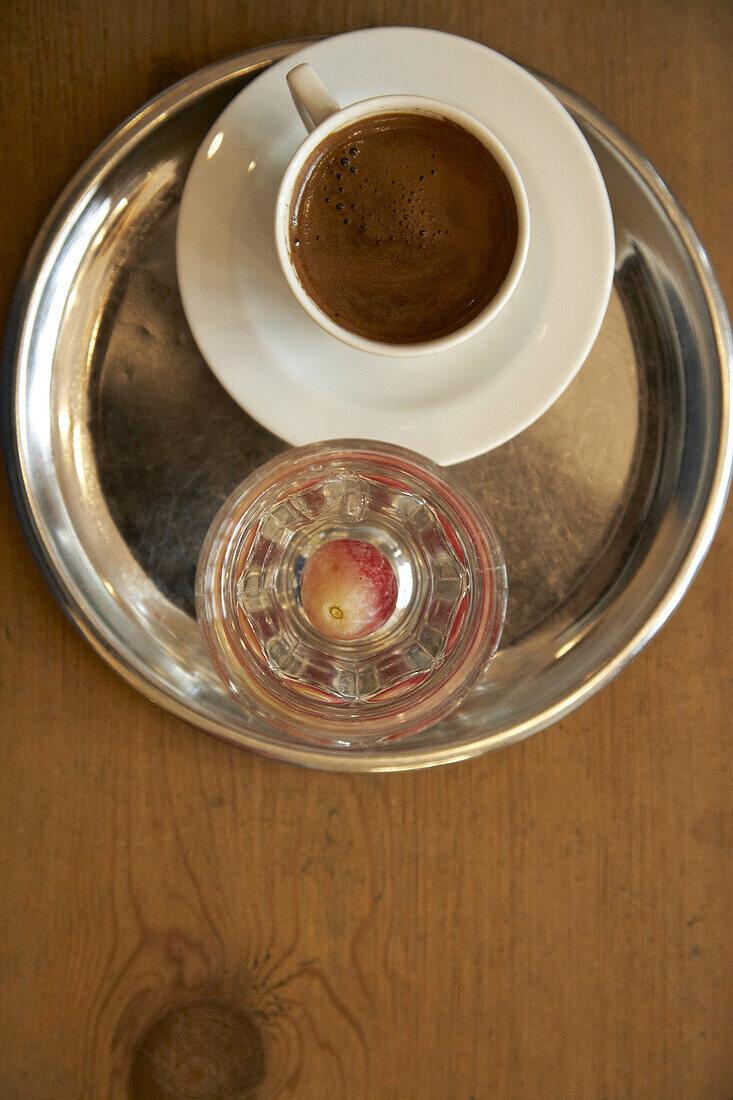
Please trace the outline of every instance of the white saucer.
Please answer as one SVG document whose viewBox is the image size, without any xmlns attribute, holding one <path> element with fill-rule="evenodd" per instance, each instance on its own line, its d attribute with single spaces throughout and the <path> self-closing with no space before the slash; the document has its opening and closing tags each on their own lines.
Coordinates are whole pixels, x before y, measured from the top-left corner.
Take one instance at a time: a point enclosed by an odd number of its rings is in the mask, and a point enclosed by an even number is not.
<svg viewBox="0 0 733 1100">
<path fill-rule="evenodd" d="M 602 176 L 588 145 L 572 118 L 545 86 L 519 66 L 481 44 L 435 31 L 409 28 L 373 28 L 320 41 L 273 65 L 243 90 L 216 121 L 195 158 L 182 196 L 177 235 L 177 268 L 183 304 L 194 337 L 216 377 L 238 403 L 265 427 L 294 445 L 335 438 L 371 438 L 406 446 L 444 464 L 466 460 L 511 438 L 540 416 L 569 384 L 591 349 L 609 301 L 614 267 L 614 237 L 610 205 Z M 449 351 L 407 359 L 380 357 L 350 348 L 322 331 L 295 301 L 279 266 L 273 240 L 274 201 L 285 166 L 305 134 L 284 78 L 290 67 L 307 59 L 341 105 L 384 93 L 417 93 L 450 102 L 488 125 L 512 156 L 524 181 L 532 217 L 529 251 L 521 283 L 502 313 L 484 331 Z"/>
</svg>

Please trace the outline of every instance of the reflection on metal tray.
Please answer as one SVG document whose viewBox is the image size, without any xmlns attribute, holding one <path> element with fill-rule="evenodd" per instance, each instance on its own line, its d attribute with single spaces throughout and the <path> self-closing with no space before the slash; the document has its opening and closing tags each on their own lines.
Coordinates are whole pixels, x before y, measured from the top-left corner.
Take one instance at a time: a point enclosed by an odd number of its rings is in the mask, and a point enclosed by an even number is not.
<svg viewBox="0 0 733 1100">
<path fill-rule="evenodd" d="M 314 766 L 361 770 L 419 767 L 468 757 L 528 735 L 558 719 L 609 680 L 655 632 L 683 595 L 714 534 L 732 468 L 729 399 L 731 335 L 722 301 L 695 233 L 650 166 L 609 123 L 571 93 L 546 81 L 582 127 L 601 166 L 613 204 L 618 267 L 613 296 L 597 344 L 575 381 L 550 411 L 514 441 L 454 468 L 484 501 L 502 539 L 508 563 L 510 604 L 502 648 L 485 681 L 453 718 L 411 739 L 333 758 L 327 746 L 305 745 L 260 725 L 229 697 L 208 663 L 192 616 L 195 562 L 207 527 L 221 501 L 247 473 L 286 446 L 234 405 L 207 369 L 187 329 L 176 285 L 174 243 L 178 203 L 191 158 L 213 120 L 247 80 L 297 46 L 284 43 L 239 56 L 192 75 L 154 100 L 107 141 L 72 182 L 38 237 L 19 288 L 6 346 L 11 479 L 20 519 L 55 594 L 85 635 L 112 666 L 145 694 L 193 724 L 241 745 Z"/>
</svg>

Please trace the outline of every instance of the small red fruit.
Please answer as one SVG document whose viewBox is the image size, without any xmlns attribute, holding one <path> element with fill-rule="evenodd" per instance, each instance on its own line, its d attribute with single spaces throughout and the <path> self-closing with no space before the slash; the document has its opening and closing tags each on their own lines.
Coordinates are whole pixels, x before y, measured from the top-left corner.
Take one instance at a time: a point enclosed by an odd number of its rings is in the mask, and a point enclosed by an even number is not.
<svg viewBox="0 0 733 1100">
<path fill-rule="evenodd" d="M 372 633 L 388 620 L 396 605 L 398 586 L 394 570 L 386 557 L 379 549 L 367 542 L 355 539 L 339 539 L 324 544 L 317 549 L 304 565 L 301 581 L 301 598 L 304 611 L 312 625 L 328 638 L 351 640 L 364 637 Z"/>
</svg>

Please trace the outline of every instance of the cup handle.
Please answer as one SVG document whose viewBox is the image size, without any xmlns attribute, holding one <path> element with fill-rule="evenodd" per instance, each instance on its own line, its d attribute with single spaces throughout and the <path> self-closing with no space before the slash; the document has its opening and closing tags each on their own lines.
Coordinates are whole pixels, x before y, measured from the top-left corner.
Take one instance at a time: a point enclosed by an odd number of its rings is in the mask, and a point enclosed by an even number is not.
<svg viewBox="0 0 733 1100">
<path fill-rule="evenodd" d="M 297 110 L 307 130 L 311 131 L 332 114 L 340 110 L 340 106 L 330 94 L 312 67 L 306 63 L 301 63 L 289 71 L 286 78 Z"/>
</svg>

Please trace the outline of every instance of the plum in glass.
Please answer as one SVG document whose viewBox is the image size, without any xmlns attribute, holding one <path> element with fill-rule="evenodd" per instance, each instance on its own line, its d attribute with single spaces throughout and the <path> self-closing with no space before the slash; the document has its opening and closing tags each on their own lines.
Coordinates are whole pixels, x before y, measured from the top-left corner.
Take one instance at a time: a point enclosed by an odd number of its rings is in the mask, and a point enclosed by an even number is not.
<svg viewBox="0 0 733 1100">
<path fill-rule="evenodd" d="M 370 635 L 389 619 L 396 606 L 398 589 L 396 576 L 388 558 L 375 546 L 361 539 L 345 538 L 328 542 L 319 547 L 306 563 L 301 576 L 301 602 L 306 615 L 313 626 L 323 634 L 332 639 L 353 640 Z"/>
</svg>

